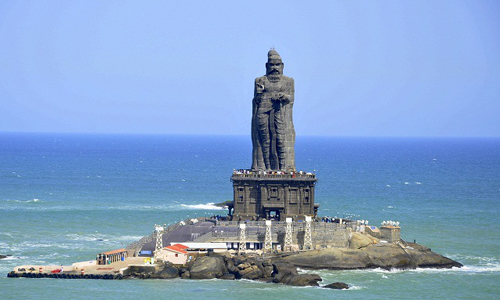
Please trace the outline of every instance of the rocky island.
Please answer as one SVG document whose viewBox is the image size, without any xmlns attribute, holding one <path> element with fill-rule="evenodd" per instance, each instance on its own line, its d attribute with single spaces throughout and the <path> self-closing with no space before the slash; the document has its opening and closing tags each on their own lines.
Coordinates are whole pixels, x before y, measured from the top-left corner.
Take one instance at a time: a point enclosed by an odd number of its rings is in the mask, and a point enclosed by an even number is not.
<svg viewBox="0 0 500 300">
<path fill-rule="evenodd" d="M 51 266 L 27 265 L 15 267 L 8 277 L 55 278 L 123 279 L 131 278 L 152 279 L 180 278 L 185 279 L 249 279 L 298 286 L 318 286 L 322 279 L 317 275 L 306 272 L 297 272 L 297 268 L 308 270 L 330 269 L 335 270 L 370 269 L 375 268 L 392 269 L 439 268 L 463 267 L 460 263 L 433 252 L 425 246 L 404 241 L 401 237 L 401 228 L 399 222 L 383 221 L 380 227 L 369 225 L 369 221 L 350 218 L 318 217 L 319 204 L 315 203 L 315 187 L 318 180 L 314 173 L 295 169 L 295 132 L 292 115 L 294 100 L 294 79 L 283 75 L 284 65 L 279 54 L 273 49 L 268 52 L 265 75 L 255 79 L 251 127 L 252 146 L 252 168 L 233 170 L 231 178 L 233 186 L 233 200 L 222 203 L 229 210 L 226 216 L 187 219 L 170 226 L 155 225 L 153 233 L 123 248 L 99 253 L 94 260 L 75 263 L 69 266 Z M 330 288 L 348 288 L 344 283 L 334 283 L 324 286 Z"/>
</svg>

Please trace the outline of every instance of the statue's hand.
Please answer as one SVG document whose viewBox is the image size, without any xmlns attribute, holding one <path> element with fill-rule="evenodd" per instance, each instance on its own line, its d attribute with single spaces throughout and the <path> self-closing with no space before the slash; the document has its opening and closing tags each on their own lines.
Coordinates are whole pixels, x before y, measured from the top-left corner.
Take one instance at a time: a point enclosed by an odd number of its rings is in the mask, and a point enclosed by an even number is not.
<svg viewBox="0 0 500 300">
<path fill-rule="evenodd" d="M 274 99 L 277 101 L 279 101 L 286 104 L 290 102 L 290 101 L 287 95 L 281 92 L 274 94 Z"/>
<path fill-rule="evenodd" d="M 271 100 L 274 101 L 280 102 L 282 99 L 281 100 L 282 94 L 283 93 L 278 93 L 274 92 L 271 96 Z"/>
<path fill-rule="evenodd" d="M 263 93 L 265 89 L 265 88 L 264 84 L 260 83 L 256 83 L 256 92 L 259 93 Z"/>
</svg>

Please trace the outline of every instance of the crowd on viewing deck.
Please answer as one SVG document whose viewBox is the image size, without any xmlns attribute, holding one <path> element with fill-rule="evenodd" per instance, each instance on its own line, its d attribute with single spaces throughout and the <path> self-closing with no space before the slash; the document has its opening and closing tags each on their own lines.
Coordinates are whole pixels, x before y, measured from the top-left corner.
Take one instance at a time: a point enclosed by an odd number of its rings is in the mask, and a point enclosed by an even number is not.
<svg viewBox="0 0 500 300">
<path fill-rule="evenodd" d="M 215 220 L 220 221 L 226 221 L 228 220 L 228 216 L 214 215 L 209 218 Z"/>
<path fill-rule="evenodd" d="M 313 176 L 314 174 L 310 172 L 298 171 L 288 171 L 290 172 L 277 170 L 278 171 L 260 171 L 262 170 L 256 171 L 245 169 L 239 169 L 237 170 L 233 170 L 233 175 L 262 175 L 266 176 L 279 175 L 288 175 L 295 179 L 296 176 L 300 176 L 299 177 L 303 175 L 309 176 Z"/>
<path fill-rule="evenodd" d="M 330 217 L 326 216 L 327 217 L 323 217 L 319 220 L 322 222 L 329 223 L 339 223 L 340 220 L 334 217 Z"/>
</svg>

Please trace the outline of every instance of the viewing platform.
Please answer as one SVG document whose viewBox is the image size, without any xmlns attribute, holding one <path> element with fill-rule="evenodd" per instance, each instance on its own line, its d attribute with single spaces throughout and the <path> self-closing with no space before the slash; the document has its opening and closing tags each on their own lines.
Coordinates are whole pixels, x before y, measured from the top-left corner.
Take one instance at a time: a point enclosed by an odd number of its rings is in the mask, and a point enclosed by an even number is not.
<svg viewBox="0 0 500 300">
<path fill-rule="evenodd" d="M 241 170 L 235 170 L 232 175 L 231 180 L 267 180 L 274 180 L 278 181 L 283 180 L 296 180 L 300 181 L 304 180 L 311 181 L 317 181 L 316 175 L 310 172 L 305 172 L 301 171 L 297 172 L 272 171 L 263 171 Z"/>
</svg>

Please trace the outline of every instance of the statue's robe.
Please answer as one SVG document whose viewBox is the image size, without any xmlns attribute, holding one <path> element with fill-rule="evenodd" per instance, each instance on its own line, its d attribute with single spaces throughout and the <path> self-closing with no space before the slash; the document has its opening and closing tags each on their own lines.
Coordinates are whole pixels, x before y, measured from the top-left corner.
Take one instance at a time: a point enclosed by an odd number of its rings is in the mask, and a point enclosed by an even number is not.
<svg viewBox="0 0 500 300">
<path fill-rule="evenodd" d="M 295 171 L 295 157 L 294 153 L 295 133 L 292 114 L 294 99 L 294 82 L 293 78 L 282 75 L 279 81 L 270 81 L 268 77 L 264 76 L 256 78 L 253 102 L 252 117 L 252 137 L 253 149 L 252 170 L 272 170 Z M 281 93 L 285 94 L 289 102 L 281 102 L 271 101 L 271 98 L 274 93 Z M 264 86 L 263 92 L 261 86 Z"/>
</svg>

